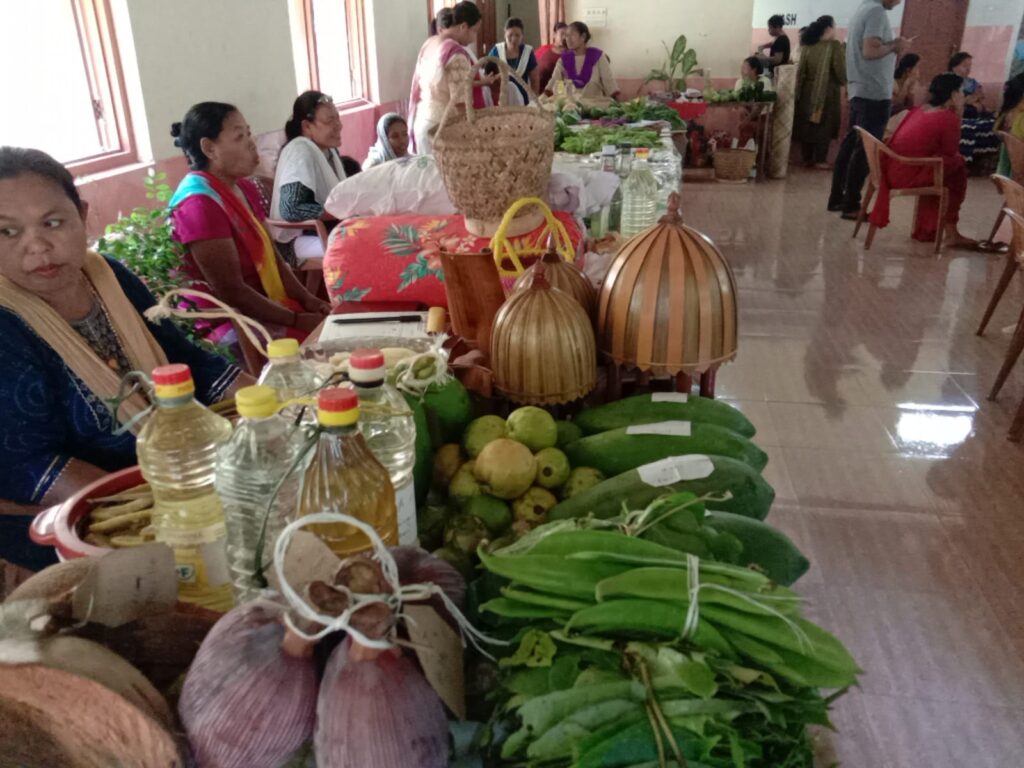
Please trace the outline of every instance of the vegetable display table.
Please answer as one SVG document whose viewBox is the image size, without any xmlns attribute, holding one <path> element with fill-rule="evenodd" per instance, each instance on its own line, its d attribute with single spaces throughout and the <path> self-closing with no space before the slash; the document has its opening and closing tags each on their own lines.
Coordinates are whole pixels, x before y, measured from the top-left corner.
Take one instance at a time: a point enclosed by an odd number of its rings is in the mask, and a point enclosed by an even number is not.
<svg viewBox="0 0 1024 768">
<path fill-rule="evenodd" d="M 718 103 L 694 102 L 689 104 L 683 103 L 681 107 L 692 108 L 695 113 L 692 117 L 683 117 L 689 122 L 704 126 L 706 137 L 717 131 L 725 131 L 733 135 L 738 135 L 744 125 L 749 125 L 753 128 L 750 132 L 757 144 L 757 179 L 767 178 L 767 163 L 771 138 L 771 119 L 775 106 L 775 102 L 724 102 Z M 685 158 L 683 176 L 684 180 L 699 180 L 707 177 L 709 168 L 695 166 L 688 153 Z M 678 104 L 671 104 L 675 109 Z M 697 109 L 698 105 L 704 109 Z"/>
</svg>

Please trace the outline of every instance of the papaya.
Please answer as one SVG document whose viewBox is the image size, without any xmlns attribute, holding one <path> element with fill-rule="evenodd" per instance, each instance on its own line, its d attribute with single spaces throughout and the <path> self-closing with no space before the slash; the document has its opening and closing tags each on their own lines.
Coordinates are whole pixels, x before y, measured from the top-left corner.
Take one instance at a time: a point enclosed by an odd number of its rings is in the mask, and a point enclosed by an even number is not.
<svg viewBox="0 0 1024 768">
<path fill-rule="evenodd" d="M 709 454 L 725 456 L 742 461 L 758 471 L 763 470 L 768 460 L 767 454 L 746 438 L 728 429 L 714 424 L 698 422 L 663 422 L 640 427 L 661 430 L 667 433 L 629 434 L 630 428 L 619 428 L 588 436 L 569 444 L 564 450 L 572 467 L 586 466 L 598 469 L 609 478 L 645 464 L 672 456 L 692 454 Z"/>
<path fill-rule="evenodd" d="M 775 582 L 784 586 L 790 586 L 806 573 L 810 565 L 808 560 L 787 535 L 766 523 L 743 516 L 720 511 L 711 511 L 706 514 L 704 522 L 716 531 L 732 534 L 741 542 L 743 548 L 737 564 L 758 566 Z"/>
<path fill-rule="evenodd" d="M 572 420 L 587 436 L 632 425 L 676 420 L 716 424 L 749 439 L 756 434 L 756 429 L 746 416 L 735 408 L 722 401 L 673 393 L 656 393 L 629 397 L 600 406 L 583 410 Z"/>
<path fill-rule="evenodd" d="M 621 513 L 624 505 L 631 510 L 642 509 L 658 497 L 680 491 L 687 491 L 701 497 L 706 494 L 731 495 L 727 500 L 705 500 L 707 510 L 720 510 L 760 520 L 766 517 L 775 496 L 774 489 L 749 465 L 729 457 L 692 455 L 678 458 L 693 462 L 686 466 L 697 466 L 705 458 L 710 464 L 710 471 L 706 476 L 655 484 L 647 481 L 658 468 L 671 460 L 665 460 L 633 469 L 613 477 L 561 502 L 549 511 L 548 520 L 582 517 L 591 514 L 598 518 L 609 518 Z"/>
</svg>

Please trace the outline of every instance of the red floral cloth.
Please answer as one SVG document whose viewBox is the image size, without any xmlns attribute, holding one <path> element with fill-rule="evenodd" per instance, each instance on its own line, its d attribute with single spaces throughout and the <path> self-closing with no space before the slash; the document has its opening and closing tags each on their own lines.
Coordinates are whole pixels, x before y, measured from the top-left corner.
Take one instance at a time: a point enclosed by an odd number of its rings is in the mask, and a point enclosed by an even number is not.
<svg viewBox="0 0 1024 768">
<path fill-rule="evenodd" d="M 369 301 L 376 302 L 415 302 L 422 305 L 448 307 L 440 251 L 471 253 L 490 247 L 490 238 L 476 236 L 467 232 L 462 215 L 432 216 L 403 214 L 352 219 L 340 223 L 324 256 L 324 277 L 332 303 Z M 556 211 L 556 216 L 566 228 L 574 247 L 578 252 L 583 234 L 570 214 Z M 543 226 L 537 230 L 513 239 L 512 243 L 529 242 L 540 233 Z"/>
</svg>

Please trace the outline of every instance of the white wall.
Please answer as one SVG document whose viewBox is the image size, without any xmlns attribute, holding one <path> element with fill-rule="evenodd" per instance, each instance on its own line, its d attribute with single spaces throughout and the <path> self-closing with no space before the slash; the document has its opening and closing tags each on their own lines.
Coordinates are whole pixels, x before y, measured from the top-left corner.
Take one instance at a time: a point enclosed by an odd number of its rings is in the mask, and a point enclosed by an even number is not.
<svg viewBox="0 0 1024 768">
<path fill-rule="evenodd" d="M 852 16 L 864 0 L 830 0 L 826 4 L 816 0 L 754 0 L 753 4 L 752 27 L 756 29 L 766 29 L 768 17 L 777 14 L 787 15 L 796 14 L 796 22 L 786 25 L 798 28 L 805 26 L 824 14 L 832 15 L 835 19 L 838 27 L 847 27 Z M 895 29 L 901 22 L 903 10 L 903 3 L 889 12 L 890 25 Z M 1003 2 L 1016 2 L 1016 0 L 999 0 Z"/>
<path fill-rule="evenodd" d="M 138 80 L 145 114 L 133 113 L 136 131 L 146 131 L 154 159 L 164 159 L 180 154 L 169 134 L 171 122 L 180 120 L 192 104 L 203 100 L 227 101 L 239 107 L 257 134 L 283 127 L 298 90 L 293 63 L 287 3 L 283 0 L 127 0 L 127 10 L 136 58 Z"/>
<path fill-rule="evenodd" d="M 609 53 L 615 75 L 620 78 L 642 78 L 653 68 L 660 66 L 665 57 L 662 40 L 670 46 L 679 34 L 687 34 L 689 46 L 697 51 L 699 65 L 711 68 L 713 77 L 737 76 L 741 60 L 751 53 L 750 25 L 754 0 L 566 0 L 567 21 L 584 20 L 587 7 L 607 9 L 607 28 L 592 28 L 593 44 Z"/>
<path fill-rule="evenodd" d="M 370 80 L 373 100 L 379 103 L 408 99 L 414 69 L 419 49 L 429 34 L 427 25 L 426 4 L 421 0 L 366 0 L 367 35 L 369 42 Z"/>
</svg>

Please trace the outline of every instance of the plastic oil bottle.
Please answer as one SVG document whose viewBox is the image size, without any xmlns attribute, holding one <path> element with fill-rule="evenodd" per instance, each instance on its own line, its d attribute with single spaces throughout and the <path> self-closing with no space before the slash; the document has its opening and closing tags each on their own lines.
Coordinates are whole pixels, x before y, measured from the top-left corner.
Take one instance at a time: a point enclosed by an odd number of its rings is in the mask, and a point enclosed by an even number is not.
<svg viewBox="0 0 1024 768">
<path fill-rule="evenodd" d="M 174 552 L 178 580 L 179 600 L 224 612 L 233 606 L 231 583 L 226 557 L 224 512 L 215 488 L 216 449 L 231 436 L 232 427 L 228 421 L 210 411 L 195 400 L 192 375 L 188 365 L 175 364 L 156 368 L 152 376 L 155 387 L 155 409 L 137 437 L 137 454 L 143 476 L 152 488 L 154 499 L 154 523 L 157 541 L 167 544 Z"/>
<path fill-rule="evenodd" d="M 323 382 L 316 372 L 300 355 L 299 344 L 296 339 L 288 338 L 271 341 L 267 346 L 268 361 L 261 373 L 258 383 L 272 388 L 282 403 L 296 398 L 313 396 Z"/>
<path fill-rule="evenodd" d="M 641 232 L 655 224 L 658 200 L 658 184 L 648 164 L 649 149 L 637 148 L 632 169 L 623 186 L 622 227 L 622 236 L 628 238 Z"/>
<path fill-rule="evenodd" d="M 358 394 L 360 409 L 359 428 L 373 454 L 388 472 L 394 488 L 398 522 L 398 542 L 403 545 L 414 545 L 417 541 L 417 515 L 413 476 L 415 461 L 416 426 L 413 415 L 403 396 L 385 380 L 386 370 L 384 357 L 380 349 L 366 349 L 354 350 L 349 359 L 349 377 Z"/>
<path fill-rule="evenodd" d="M 299 484 L 304 466 L 301 459 L 308 437 L 307 430 L 277 413 L 279 402 L 273 389 L 262 384 L 239 389 L 235 399 L 240 418 L 230 439 L 217 447 L 216 488 L 224 508 L 227 556 L 236 601 L 241 602 L 254 598 L 262 587 L 256 576 L 257 569 L 256 556 L 262 540 L 261 568 L 264 573 L 272 558 L 274 544 L 281 530 L 296 514 Z"/>
<path fill-rule="evenodd" d="M 388 546 L 398 544 L 398 529 L 394 490 L 388 472 L 374 456 L 359 429 L 359 399 L 355 390 L 347 388 L 328 388 L 320 391 L 318 401 L 318 419 L 321 430 L 309 464 L 303 476 L 300 493 L 299 514 L 306 515 L 321 512 L 341 512 L 356 518 L 373 527 Z M 340 557 L 368 550 L 371 545 L 365 534 L 345 524 L 324 524 L 309 527 Z"/>
</svg>

